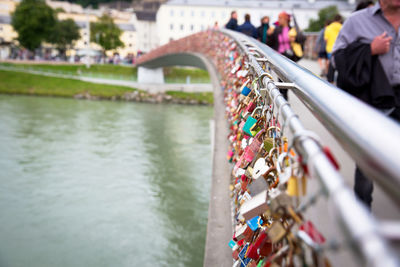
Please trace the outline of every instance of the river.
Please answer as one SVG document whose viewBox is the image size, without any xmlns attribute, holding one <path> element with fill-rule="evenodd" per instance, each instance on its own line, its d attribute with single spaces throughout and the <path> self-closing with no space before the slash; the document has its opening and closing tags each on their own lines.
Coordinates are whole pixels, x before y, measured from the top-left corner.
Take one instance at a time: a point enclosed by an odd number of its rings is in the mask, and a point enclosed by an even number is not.
<svg viewBox="0 0 400 267">
<path fill-rule="evenodd" d="M 0 95 L 0 267 L 83 266 L 202 266 L 203 261 L 211 177 L 210 121 L 213 111 L 210 107 L 149 104 L 99 101 L 83 101 L 71 99 Z"/>
</svg>

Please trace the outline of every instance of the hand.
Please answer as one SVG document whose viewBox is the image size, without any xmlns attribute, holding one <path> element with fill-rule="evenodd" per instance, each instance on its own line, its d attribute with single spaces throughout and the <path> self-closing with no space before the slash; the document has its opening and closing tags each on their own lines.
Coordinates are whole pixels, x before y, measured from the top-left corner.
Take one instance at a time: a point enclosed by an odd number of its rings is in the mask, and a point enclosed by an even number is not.
<svg viewBox="0 0 400 267">
<path fill-rule="evenodd" d="M 272 26 L 268 29 L 267 34 L 268 35 L 272 35 L 274 31 L 274 29 Z"/>
<path fill-rule="evenodd" d="M 383 34 L 380 35 L 375 37 L 373 41 L 372 41 L 370 45 L 371 47 L 371 55 L 377 55 L 384 54 L 388 52 L 390 48 L 390 43 L 393 37 L 387 36 L 386 30 Z"/>
</svg>

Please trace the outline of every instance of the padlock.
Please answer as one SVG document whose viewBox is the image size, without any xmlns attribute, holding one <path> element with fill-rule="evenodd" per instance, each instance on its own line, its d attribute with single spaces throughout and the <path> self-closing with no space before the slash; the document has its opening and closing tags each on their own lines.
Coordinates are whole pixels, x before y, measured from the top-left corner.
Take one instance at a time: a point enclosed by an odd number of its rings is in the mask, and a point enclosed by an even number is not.
<svg viewBox="0 0 400 267">
<path fill-rule="evenodd" d="M 307 181 L 305 176 L 303 175 L 300 179 L 300 186 L 299 183 L 299 178 L 292 176 L 290 177 L 287 183 L 287 189 L 286 191 L 289 196 L 295 197 L 304 196 L 306 193 L 306 187 Z"/>
<path fill-rule="evenodd" d="M 247 88 L 247 84 L 248 84 L 250 80 L 246 80 L 240 89 L 241 94 L 245 96 L 248 96 L 250 94 L 251 90 L 248 86 Z"/>
<path fill-rule="evenodd" d="M 238 256 L 244 266 L 248 266 L 247 265 L 251 260 L 250 258 L 246 258 L 246 256 L 245 256 L 249 246 L 249 244 L 246 244 L 239 253 L 239 255 Z"/>
<path fill-rule="evenodd" d="M 254 242 L 249 247 L 246 253 L 246 257 L 250 258 L 254 260 L 258 260 L 260 257 L 260 255 L 259 250 L 261 246 L 265 241 L 268 237 L 266 233 L 263 230 L 258 236 Z"/>
<path fill-rule="evenodd" d="M 254 233 L 263 223 L 263 221 L 261 217 L 259 216 L 257 216 L 251 219 L 246 222 L 247 224 Z"/>
<path fill-rule="evenodd" d="M 241 226 L 240 226 L 236 229 L 235 234 L 233 240 L 239 241 L 244 239 L 248 239 L 252 237 L 253 232 L 250 227 L 246 224 Z"/>
<path fill-rule="evenodd" d="M 266 163 L 265 159 L 261 157 L 262 158 L 257 159 L 257 160 L 254 165 L 253 170 L 252 176 L 251 177 L 256 180 L 257 179 L 263 175 L 267 172 L 269 168 Z"/>
<path fill-rule="evenodd" d="M 251 199 L 250 200 L 245 202 L 240 208 L 240 217 L 243 217 L 246 221 L 252 219 L 252 218 L 261 214 L 268 208 L 267 199 L 267 190 L 264 190 L 264 191 L 255 196 Z"/>
<path fill-rule="evenodd" d="M 247 185 L 247 189 L 250 195 L 253 197 L 263 191 L 269 188 L 269 186 L 266 181 L 265 179 L 261 178 L 259 179 L 253 180 Z"/>
<path fill-rule="evenodd" d="M 269 191 L 269 210 L 270 208 L 272 214 L 277 212 L 280 207 L 286 207 L 291 205 L 292 204 L 292 200 L 291 199 L 286 193 L 286 192 L 274 188 Z"/>
<path fill-rule="evenodd" d="M 268 230 L 268 236 L 272 243 L 276 243 L 280 241 L 287 233 L 286 229 L 283 227 L 282 223 L 278 221 L 274 221 L 271 226 Z"/>
<path fill-rule="evenodd" d="M 299 230 L 303 231 L 315 242 L 320 245 L 325 243 L 326 239 L 324 237 L 316 228 L 311 221 L 306 221 L 301 225 L 299 226 Z"/>
<path fill-rule="evenodd" d="M 261 110 L 261 107 L 256 107 L 258 108 L 255 108 L 251 115 L 247 118 L 245 123 L 242 128 L 245 133 L 251 136 L 254 136 L 251 132 L 252 129 L 256 124 L 258 120 L 254 116 L 257 111 Z"/>
</svg>

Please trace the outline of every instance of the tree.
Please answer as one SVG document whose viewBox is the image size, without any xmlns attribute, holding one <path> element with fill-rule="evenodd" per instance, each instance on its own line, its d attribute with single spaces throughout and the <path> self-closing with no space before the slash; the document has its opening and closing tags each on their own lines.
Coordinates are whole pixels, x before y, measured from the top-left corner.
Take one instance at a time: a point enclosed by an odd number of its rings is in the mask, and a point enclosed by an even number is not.
<svg viewBox="0 0 400 267">
<path fill-rule="evenodd" d="M 307 28 L 306 31 L 313 32 L 317 32 L 321 30 L 324 27 L 326 20 L 332 20 L 336 14 L 339 14 L 339 12 L 337 8 L 338 7 L 333 5 L 322 9 L 318 12 L 318 18 L 317 20 L 313 19 L 311 19 L 310 18 L 308 30 Z"/>
<path fill-rule="evenodd" d="M 18 34 L 17 40 L 19 41 L 20 45 L 24 47 L 33 52 L 37 48 L 41 45 L 42 41 L 48 39 L 52 29 L 56 22 L 55 12 L 46 4 L 44 0 L 22 0 L 18 6 L 16 7 L 15 11 L 12 15 L 12 21 L 11 23 L 14 29 Z"/>
<path fill-rule="evenodd" d="M 72 19 L 69 19 L 65 20 L 57 21 L 53 28 L 51 33 L 47 41 L 55 45 L 58 50 L 59 50 L 59 54 L 63 57 L 65 57 L 65 53 L 68 47 L 71 46 L 74 41 L 79 39 L 80 37 L 79 28 L 76 24 Z"/>
<path fill-rule="evenodd" d="M 90 27 L 91 31 L 90 36 L 90 40 L 100 45 L 103 49 L 104 55 L 106 51 L 115 49 L 120 47 L 124 47 L 124 45 L 120 38 L 122 31 L 113 21 L 111 17 L 107 15 L 103 15 L 98 22 L 91 23 Z"/>
</svg>

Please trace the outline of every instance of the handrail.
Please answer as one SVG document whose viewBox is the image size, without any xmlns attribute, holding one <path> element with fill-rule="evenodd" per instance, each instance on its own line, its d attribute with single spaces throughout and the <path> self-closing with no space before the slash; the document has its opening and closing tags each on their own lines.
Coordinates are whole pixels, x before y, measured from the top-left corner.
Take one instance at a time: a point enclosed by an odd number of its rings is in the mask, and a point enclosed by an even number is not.
<svg viewBox="0 0 400 267">
<path fill-rule="evenodd" d="M 378 134 L 376 128 L 372 131 L 362 115 L 367 114 L 371 121 L 378 121 L 378 125 L 394 131 L 384 136 L 392 138 L 400 135 L 400 127 L 375 110 L 319 79 L 308 71 L 298 66 L 264 45 L 244 35 L 228 30 L 219 30 L 224 34 L 234 39 L 248 57 L 250 66 L 262 80 L 263 88 L 259 91 L 268 93 L 287 124 L 297 140 L 295 147 L 302 156 L 307 156 L 306 160 L 310 176 L 318 179 L 323 188 L 326 195 L 331 198 L 336 209 L 338 220 L 357 255 L 361 255 L 364 260 L 365 266 L 399 266 L 400 262 L 396 255 L 378 229 L 378 224 L 372 215 L 356 199 L 344 182 L 342 177 L 323 152 L 319 143 L 311 136 L 307 132 L 299 119 L 295 114 L 288 103 L 280 93 L 274 81 L 268 77 L 258 62 L 256 55 L 267 59 L 271 66 L 279 75 L 282 80 L 294 82 L 293 91 L 313 113 L 334 135 L 347 149 L 351 155 L 355 157 L 357 162 L 366 173 L 374 178 L 393 198 L 398 204 L 398 195 L 394 195 L 400 189 L 387 187 L 400 185 L 399 173 L 393 172 L 400 168 L 399 160 L 391 160 L 389 151 L 394 148 L 400 148 L 398 144 L 388 146 L 388 141 L 383 142 L 383 149 L 370 140 Z M 389 181 L 382 182 L 377 175 L 378 171 L 373 168 L 377 168 L 390 177 Z M 337 108 L 350 104 L 349 109 L 344 111 Z M 348 118 L 349 114 L 360 121 L 354 122 Z M 376 155 L 366 149 L 376 149 Z M 397 165 L 389 166 L 384 160 Z M 376 166 L 369 166 L 376 161 Z M 363 129 L 371 132 L 362 132 Z"/>
<path fill-rule="evenodd" d="M 293 82 L 297 87 L 292 91 L 330 132 L 355 161 L 366 176 L 374 180 L 391 198 L 400 207 L 400 157 L 394 155 L 400 151 L 400 142 L 397 141 L 400 136 L 400 125 L 385 116 L 380 112 L 314 75 L 309 71 L 277 53 L 269 47 L 256 40 L 240 36 L 250 43 L 269 60 L 272 68 L 286 81 Z M 220 30 L 234 38 L 238 38 L 238 33 L 227 30 Z"/>
</svg>

